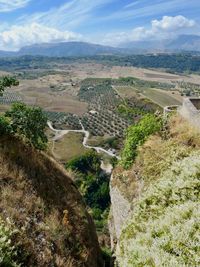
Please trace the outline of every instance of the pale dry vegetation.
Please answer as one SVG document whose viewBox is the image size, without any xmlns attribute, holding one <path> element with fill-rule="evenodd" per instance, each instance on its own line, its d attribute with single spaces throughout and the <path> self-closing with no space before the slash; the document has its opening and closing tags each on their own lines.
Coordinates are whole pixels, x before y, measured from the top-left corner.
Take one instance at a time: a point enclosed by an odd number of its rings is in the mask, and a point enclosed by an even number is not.
<svg viewBox="0 0 200 267">
<path fill-rule="evenodd" d="M 124 191 L 124 196 L 128 194 L 129 200 L 132 200 L 132 213 L 131 217 L 125 225 L 121 235 L 118 253 L 119 266 L 149 266 L 153 267 L 162 266 L 199 266 L 200 262 L 199 237 L 200 237 L 199 224 L 199 210 L 200 198 L 199 194 L 200 182 L 199 177 L 200 155 L 200 133 L 191 127 L 188 123 L 178 116 L 174 116 L 169 119 L 168 126 L 163 136 L 152 136 L 140 149 L 131 170 L 122 172 L 118 177 L 117 186 Z M 130 184 L 138 186 L 128 189 L 123 186 L 125 180 L 120 178 L 124 176 L 128 178 L 128 183 L 132 180 Z"/>
<path fill-rule="evenodd" d="M 101 266 L 101 257 L 94 225 L 91 218 L 87 212 L 81 196 L 72 181 L 67 175 L 62 167 L 58 165 L 55 161 L 43 153 L 35 150 L 14 137 L 1 138 L 0 149 L 0 192 L 1 196 L 0 203 L 0 216 L 5 223 L 8 219 L 19 232 L 12 240 L 12 244 L 17 248 L 18 257 L 25 266 Z"/>
</svg>

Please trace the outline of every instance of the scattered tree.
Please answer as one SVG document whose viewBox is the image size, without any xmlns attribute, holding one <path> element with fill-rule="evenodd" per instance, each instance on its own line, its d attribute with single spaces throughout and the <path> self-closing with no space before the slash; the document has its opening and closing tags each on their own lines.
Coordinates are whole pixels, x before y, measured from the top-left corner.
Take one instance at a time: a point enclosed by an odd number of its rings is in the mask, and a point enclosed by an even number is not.
<svg viewBox="0 0 200 267">
<path fill-rule="evenodd" d="M 13 86 L 17 86 L 19 85 L 19 81 L 18 81 L 13 77 L 3 76 L 5 77 L 0 78 L 0 95 L 2 95 L 4 90 L 5 90 L 5 88 Z"/>
<path fill-rule="evenodd" d="M 15 103 L 14 105 L 13 103 L 11 110 L 6 112 L 5 116 L 10 119 L 10 124 L 12 128 L 13 132 L 25 137 L 25 138 L 29 140 L 32 145 L 36 148 L 42 150 L 46 148 L 48 140 L 46 135 L 45 134 L 45 130 L 47 123 L 47 118 L 45 114 L 43 112 L 41 108 L 37 107 L 30 107 L 22 103 Z"/>
</svg>

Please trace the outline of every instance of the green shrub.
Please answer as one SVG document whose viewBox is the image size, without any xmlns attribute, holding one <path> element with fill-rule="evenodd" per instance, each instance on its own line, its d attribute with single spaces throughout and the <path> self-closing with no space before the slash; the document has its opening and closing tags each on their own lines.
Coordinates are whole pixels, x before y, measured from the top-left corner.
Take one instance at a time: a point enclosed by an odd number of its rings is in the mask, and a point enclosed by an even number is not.
<svg viewBox="0 0 200 267">
<path fill-rule="evenodd" d="M 159 131 L 161 128 L 161 121 L 153 115 L 152 114 L 148 114 L 143 117 L 140 121 L 140 122 L 135 125 L 129 127 L 127 131 L 125 143 L 124 148 L 122 152 L 122 157 L 121 162 L 122 166 L 126 169 L 130 168 L 135 159 L 137 155 L 137 150 L 138 146 L 142 145 L 150 135 L 154 133 Z"/>
<path fill-rule="evenodd" d="M 16 232 L 12 230 L 6 226 L 5 225 L 1 219 L 0 220 L 0 266 L 11 267 L 18 267 L 21 265 L 17 263 L 17 250 L 12 244 L 12 238 L 15 233 Z"/>
<path fill-rule="evenodd" d="M 66 164 L 66 168 L 68 168 L 72 170 L 73 171 L 77 171 L 77 172 L 86 174 L 99 172 L 100 170 L 101 161 L 99 156 L 95 151 L 91 150 L 90 150 L 84 154 L 84 155 L 76 157 L 68 162 Z"/>
<path fill-rule="evenodd" d="M 10 77 L 7 76 L 0 78 L 0 95 L 1 95 L 6 87 L 17 86 L 19 85 L 19 83 L 14 77 Z"/>
<path fill-rule="evenodd" d="M 79 156 L 71 160 L 66 164 L 66 168 L 72 170 L 76 172 L 76 178 L 75 182 L 82 194 L 84 198 L 86 203 L 91 209 L 93 217 L 95 220 L 96 225 L 98 229 L 102 229 L 106 223 L 106 220 L 108 216 L 107 210 L 110 205 L 109 182 L 109 178 L 101 169 L 101 157 L 95 151 L 91 150 L 87 152 L 82 156 Z"/>
<path fill-rule="evenodd" d="M 46 148 L 48 140 L 46 135 L 45 134 L 45 130 L 47 123 L 47 118 L 45 114 L 43 113 L 41 108 L 35 107 L 30 107 L 22 103 L 16 103 L 12 105 L 11 110 L 6 112 L 5 116 L 10 119 L 10 124 L 14 133 L 16 133 L 24 137 L 29 140 L 32 145 L 36 148 L 42 150 Z"/>
<path fill-rule="evenodd" d="M 7 134 L 10 134 L 12 132 L 12 128 L 9 121 L 6 117 L 2 116 L 0 116 L 0 136 Z"/>
</svg>

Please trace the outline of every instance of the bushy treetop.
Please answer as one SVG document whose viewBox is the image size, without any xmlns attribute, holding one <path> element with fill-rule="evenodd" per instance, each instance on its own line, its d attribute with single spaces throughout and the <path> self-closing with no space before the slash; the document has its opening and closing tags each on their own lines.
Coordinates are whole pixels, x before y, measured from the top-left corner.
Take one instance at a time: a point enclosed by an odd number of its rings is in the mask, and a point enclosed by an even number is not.
<svg viewBox="0 0 200 267">
<path fill-rule="evenodd" d="M 14 77 L 5 76 L 1 78 L 0 79 L 0 95 L 2 94 L 5 89 L 5 88 L 13 86 L 17 86 L 19 85 L 19 81 L 14 78 Z"/>
</svg>

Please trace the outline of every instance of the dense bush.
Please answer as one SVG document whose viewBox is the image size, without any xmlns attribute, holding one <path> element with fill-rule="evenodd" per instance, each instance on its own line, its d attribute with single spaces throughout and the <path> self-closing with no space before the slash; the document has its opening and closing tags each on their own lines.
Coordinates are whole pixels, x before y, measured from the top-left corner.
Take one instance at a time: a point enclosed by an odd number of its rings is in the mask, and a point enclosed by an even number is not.
<svg viewBox="0 0 200 267">
<path fill-rule="evenodd" d="M 147 114 L 149 115 L 146 115 L 141 119 L 139 123 L 128 128 L 125 143 L 124 148 L 122 152 L 122 156 L 121 163 L 124 168 L 130 168 L 134 160 L 137 155 L 137 148 L 144 143 L 148 136 L 160 130 L 161 128 L 161 121 L 153 115 L 151 114 Z"/>
<path fill-rule="evenodd" d="M 0 116 L 0 136 L 6 134 L 10 134 L 12 132 L 12 128 L 9 121 L 6 117 L 2 116 Z"/>
<path fill-rule="evenodd" d="M 19 83 L 15 78 L 6 76 L 2 78 L 0 78 L 0 95 L 1 95 L 5 88 L 8 87 L 15 86 L 19 85 Z"/>
<path fill-rule="evenodd" d="M 76 171 L 83 174 L 96 173 L 98 173 L 99 172 L 101 163 L 100 158 L 98 154 L 91 150 L 92 151 L 88 151 L 88 152 L 81 156 L 79 156 L 69 161 L 66 165 L 66 167 L 71 169 L 72 171 Z"/>
<path fill-rule="evenodd" d="M 45 149 L 47 145 L 48 140 L 45 134 L 45 130 L 47 123 L 47 118 L 42 111 L 42 109 L 37 107 L 30 107 L 22 103 L 16 103 L 12 105 L 11 110 L 5 113 L 5 117 L 9 119 L 10 121 L 10 128 L 11 126 L 13 132 L 18 134 L 21 136 L 25 137 L 35 148 L 40 149 Z"/>
<path fill-rule="evenodd" d="M 101 159 L 99 155 L 94 151 L 93 150 L 86 152 L 83 156 L 79 156 L 73 159 L 66 164 L 66 168 L 70 169 L 76 172 L 76 183 L 80 190 L 87 204 L 90 208 L 94 209 L 94 213 L 97 218 L 100 212 L 104 211 L 108 207 L 110 203 L 109 188 L 109 180 L 106 174 L 102 172 L 101 167 L 100 169 L 101 163 Z"/>
</svg>

